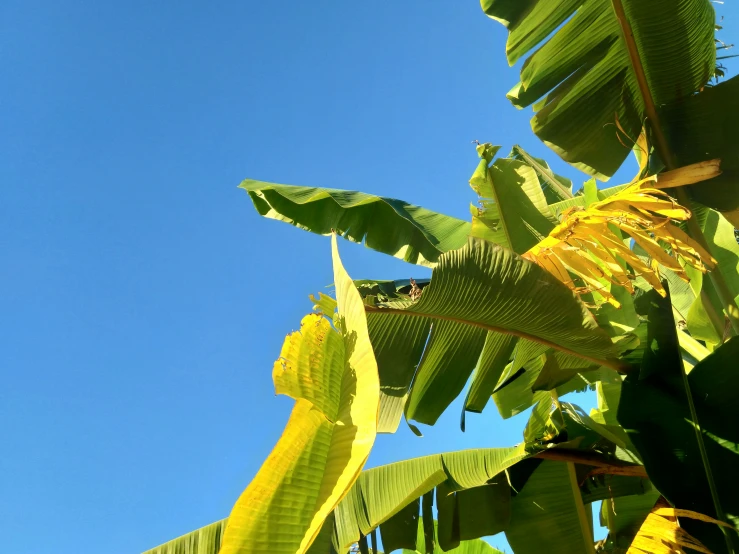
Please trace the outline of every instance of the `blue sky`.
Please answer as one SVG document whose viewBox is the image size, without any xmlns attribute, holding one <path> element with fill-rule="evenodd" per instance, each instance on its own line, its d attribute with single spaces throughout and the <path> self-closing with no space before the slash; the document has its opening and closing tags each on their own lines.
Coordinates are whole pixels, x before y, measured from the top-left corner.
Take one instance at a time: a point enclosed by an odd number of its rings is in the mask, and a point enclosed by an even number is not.
<svg viewBox="0 0 739 554">
<path fill-rule="evenodd" d="M 0 7 L 0 62 L 5 85 L 0 93 L 0 225 L 0 286 L 1 386 L 0 527 L 5 551 L 21 554 L 139 552 L 223 517 L 264 460 L 285 424 L 293 401 L 274 395 L 270 371 L 283 339 L 312 307 L 307 297 L 331 283 L 330 241 L 257 216 L 239 183 L 245 177 L 284 183 L 352 189 L 399 198 L 465 219 L 474 194 L 466 183 L 476 164 L 473 140 L 522 145 L 580 183 L 584 177 L 558 160 L 530 133 L 530 110 L 516 111 L 504 97 L 518 76 L 504 61 L 505 29 L 483 15 L 476 2 L 387 2 L 369 6 L 344 2 L 284 3 L 266 2 L 174 3 L 5 0 Z M 467 433 L 459 432 L 459 401 L 424 438 L 415 438 L 403 425 L 395 436 L 380 435 L 369 466 L 429 453 L 480 446 L 507 446 L 520 441 L 524 417 L 503 422 L 492 406 L 483 416 L 468 416 Z M 350 275 L 356 278 L 423 278 L 429 272 L 343 241 L 339 248 Z M 719 11 L 736 19 L 737 9 L 719 6 Z M 629 180 L 633 165 L 615 179 Z M 723 35 L 737 36 L 727 24 Z"/>
</svg>

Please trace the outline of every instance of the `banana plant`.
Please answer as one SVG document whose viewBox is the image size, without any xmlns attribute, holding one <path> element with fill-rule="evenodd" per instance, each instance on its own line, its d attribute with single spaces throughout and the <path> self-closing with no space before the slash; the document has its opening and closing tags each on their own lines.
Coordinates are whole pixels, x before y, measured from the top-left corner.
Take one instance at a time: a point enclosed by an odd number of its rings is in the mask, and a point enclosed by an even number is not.
<svg viewBox="0 0 739 554">
<path fill-rule="evenodd" d="M 732 224 L 739 220 L 739 77 L 709 87 L 715 71 L 714 12 L 709 0 L 482 0 L 483 12 L 509 29 L 506 54 L 511 65 L 528 55 L 508 99 L 518 108 L 534 106 L 533 130 L 560 158 L 604 181 L 634 152 L 640 171 L 629 184 L 600 189 L 592 179 L 575 195 L 571 183 L 517 145 L 507 157 L 497 157 L 499 146 L 477 144 L 478 164 L 469 182 L 478 197 L 468 222 L 397 200 L 358 192 L 282 185 L 246 179 L 242 184 L 259 214 L 322 235 L 332 235 L 336 299 L 320 293 L 299 332 L 288 338 L 273 373 L 276 390 L 297 399 L 293 415 L 275 448 L 228 518 L 152 551 L 157 554 L 274 552 L 324 554 L 376 550 L 378 532 L 384 552 L 492 552 L 479 538 L 504 533 L 515 553 L 673 552 L 683 547 L 704 551 L 739 553 L 739 511 L 732 469 L 739 466 L 739 422 L 733 409 L 739 324 L 739 252 Z M 505 419 L 532 407 L 520 444 L 512 447 L 439 454 L 366 470 L 364 465 L 377 433 L 395 432 L 403 418 L 420 435 L 417 424 L 433 425 L 470 381 L 464 411 L 480 412 L 491 402 Z M 336 236 L 433 270 L 431 280 L 352 281 L 340 265 Z M 595 389 L 599 407 L 588 415 L 560 396 L 585 389 Z M 593 540 L 592 503 L 601 500 L 601 520 L 610 533 L 599 545 Z"/>
</svg>

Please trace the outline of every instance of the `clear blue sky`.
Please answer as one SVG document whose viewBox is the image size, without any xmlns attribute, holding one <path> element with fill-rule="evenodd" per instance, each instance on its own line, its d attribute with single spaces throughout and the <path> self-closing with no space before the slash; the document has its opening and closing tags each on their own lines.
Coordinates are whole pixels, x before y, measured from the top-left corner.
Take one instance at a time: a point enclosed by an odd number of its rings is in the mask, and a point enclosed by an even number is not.
<svg viewBox="0 0 739 554">
<path fill-rule="evenodd" d="M 272 2 L 121 2 L 4 0 L 0 6 L 0 67 L 4 85 L 0 91 L 0 290 L 0 426 L 0 532 L 5 553 L 136 553 L 223 517 L 257 470 L 284 426 L 293 401 L 274 395 L 270 371 L 284 337 L 312 307 L 307 297 L 331 283 L 330 241 L 257 216 L 246 194 L 235 187 L 246 177 L 285 183 L 353 189 L 399 198 L 466 219 L 474 196 L 467 183 L 477 161 L 471 140 L 523 145 L 581 183 L 583 177 L 554 158 L 529 130 L 530 111 L 517 112 L 503 97 L 518 75 L 504 60 L 505 29 L 483 16 L 477 2 L 382 2 L 369 5 L 346 2 L 280 3 Z M 468 416 L 467 434 L 458 431 L 459 402 L 421 439 L 402 426 L 397 436 L 380 435 L 369 466 L 429 453 L 478 446 L 506 446 L 520 441 L 524 418 L 503 422 L 493 407 L 481 416 Z M 421 278 L 429 272 L 342 241 L 340 253 L 354 278 Z"/>
</svg>

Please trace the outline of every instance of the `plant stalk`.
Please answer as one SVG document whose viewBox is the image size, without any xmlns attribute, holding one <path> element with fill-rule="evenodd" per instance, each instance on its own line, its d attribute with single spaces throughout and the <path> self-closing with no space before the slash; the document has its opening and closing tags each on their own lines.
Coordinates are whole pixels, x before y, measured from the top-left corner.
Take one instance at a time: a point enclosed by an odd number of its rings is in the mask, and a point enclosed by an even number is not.
<svg viewBox="0 0 739 554">
<path fill-rule="evenodd" d="M 658 113 L 646 77 L 634 37 L 623 7 L 622 0 L 612 0 L 612 5 L 621 28 L 629 56 L 645 106 L 646 115 L 653 133 L 656 150 L 668 170 L 673 170 L 678 167 L 663 131 Z M 739 309 L 729 289 L 718 265 L 709 275 L 718 293 L 725 312 L 728 317 L 735 332 L 739 335 Z M 710 249 L 701 228 L 692 216 L 687 222 L 689 234 L 710 253 Z M 692 202 L 689 194 L 684 188 L 676 188 L 676 195 L 679 202 L 687 207 L 691 206 Z M 701 298 L 706 310 L 710 310 L 710 300 L 705 292 L 701 290 Z"/>
<path fill-rule="evenodd" d="M 594 539 L 591 529 L 592 520 L 589 522 L 585 509 L 576 475 L 575 464 L 571 462 L 566 463 L 570 485 L 572 491 L 583 541 L 584 551 L 588 554 L 595 554 Z"/>
<path fill-rule="evenodd" d="M 645 105 L 646 114 L 654 136 L 657 152 L 668 170 L 674 170 L 677 165 L 672 152 L 666 140 L 648 83 L 631 27 L 627 19 L 621 0 L 612 0 L 612 5 L 620 25 L 629 56 Z M 717 518 L 722 521 L 727 521 L 721 506 L 695 409 L 687 375 L 681 357 L 680 369 L 699 448 Z M 711 272 L 710 277 L 719 294 L 724 309 L 735 331 L 739 332 L 739 309 L 730 293 L 719 267 L 717 267 Z M 704 235 L 697 221 L 692 216 L 687 222 L 689 234 L 710 252 Z M 678 201 L 687 207 L 691 206 L 690 195 L 684 188 L 677 188 L 676 193 Z M 736 553 L 728 530 L 720 525 L 729 553 Z M 710 300 L 702 289 L 701 297 L 706 307 L 710 304 Z"/>
</svg>

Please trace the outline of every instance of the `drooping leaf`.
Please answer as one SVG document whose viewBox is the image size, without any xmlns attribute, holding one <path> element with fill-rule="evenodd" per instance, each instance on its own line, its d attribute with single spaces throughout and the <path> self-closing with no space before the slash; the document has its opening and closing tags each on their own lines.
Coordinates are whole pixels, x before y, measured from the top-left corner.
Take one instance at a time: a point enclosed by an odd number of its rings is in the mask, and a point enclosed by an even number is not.
<svg viewBox="0 0 739 554">
<path fill-rule="evenodd" d="M 510 520 L 511 489 L 506 475 L 501 473 L 485 485 L 457 491 L 444 484 L 438 486 L 436 490 L 436 500 L 439 524 L 438 543 L 445 552 L 460 545 L 462 541 L 488 536 L 492 536 L 505 530 Z"/>
<path fill-rule="evenodd" d="M 481 413 L 491 397 L 491 392 L 496 386 L 513 353 L 517 340 L 515 336 L 492 332 L 488 332 L 486 341 L 479 359 L 475 375 L 465 402 L 465 410 L 472 412 Z"/>
<path fill-rule="evenodd" d="M 534 390 L 545 364 L 545 356 L 540 356 L 527 363 L 523 372 L 508 385 L 494 393 L 492 397 L 501 416 L 505 419 L 512 417 L 537 404 L 541 401 L 551 398 L 550 391 Z M 568 393 L 587 390 L 593 387 L 600 378 L 600 371 L 587 371 L 582 373 L 578 371 L 572 378 L 554 389 L 560 397 Z M 613 370 L 604 370 L 609 373 Z"/>
<path fill-rule="evenodd" d="M 329 235 L 334 231 L 351 241 L 360 243 L 364 241 L 367 247 L 412 263 L 433 267 L 440 255 L 463 245 L 470 230 L 470 223 L 397 200 L 353 191 L 285 185 L 249 180 L 244 180 L 239 187 L 247 191 L 260 215 L 289 223 L 299 228 L 323 235 Z"/>
<path fill-rule="evenodd" d="M 380 529 L 383 547 L 389 553 L 399 549 L 407 549 L 414 550 L 416 546 L 419 522 L 420 500 L 416 498 L 390 518 L 380 525 Z"/>
<path fill-rule="evenodd" d="M 418 526 L 417 545 L 415 550 L 408 549 L 403 550 L 401 554 L 444 554 L 448 553 L 459 554 L 504 554 L 481 539 L 477 539 L 464 541 L 454 548 L 447 550 L 443 550 L 439 547 L 438 540 L 434 541 L 433 545 L 428 545 L 426 534 L 424 531 L 424 522 L 420 520 Z M 438 521 L 433 521 L 433 527 L 428 526 L 428 529 L 433 529 L 433 533 L 434 539 L 436 539 L 438 525 Z"/>
<path fill-rule="evenodd" d="M 406 407 L 406 418 L 432 425 L 444 410 L 459 394 L 478 361 L 485 342 L 485 331 L 517 336 L 610 367 L 620 367 L 611 342 L 579 300 L 550 274 L 508 250 L 479 239 L 470 239 L 465 247 L 442 256 L 429 284 L 418 302 L 398 302 L 366 307 L 370 317 L 395 318 L 386 324 L 392 331 L 396 340 L 401 341 L 413 319 L 423 319 L 434 322 L 428 346 L 418 365 Z M 378 344 L 372 343 L 379 359 L 384 354 Z M 448 358 L 443 357 L 444 345 L 451 345 Z M 441 345 L 436 351 L 434 345 Z"/>
<path fill-rule="evenodd" d="M 507 95 L 517 108 L 534 104 L 536 113 L 531 123 L 535 133 L 562 158 L 592 175 L 605 178 L 613 174 L 627 156 L 640 133 L 647 114 L 644 96 L 630 55 L 639 60 L 644 72 L 644 85 L 656 105 L 660 106 L 688 96 L 701 88 L 712 75 L 715 64 L 714 29 L 715 16 L 710 2 L 703 0 L 657 0 L 650 2 L 635 0 L 568 0 L 557 2 L 546 0 L 482 0 L 481 4 L 486 14 L 504 24 L 509 30 L 506 52 L 511 65 L 543 42 L 523 64 L 520 82 Z M 625 37 L 631 30 L 636 49 L 629 50 Z M 623 17 L 628 30 L 624 33 L 618 15 Z"/>
<path fill-rule="evenodd" d="M 334 330 L 327 319 L 317 314 L 306 315 L 299 331 L 288 336 L 273 371 L 276 390 L 297 400 L 284 432 L 274 449 L 233 508 L 224 534 L 221 554 L 260 553 L 305 553 L 316 539 L 326 519 L 359 476 L 375 439 L 379 401 L 379 386 L 377 368 L 369 338 L 362 300 L 356 288 L 342 266 L 334 236 L 333 241 L 334 279 L 336 287 L 340 331 Z"/>
<path fill-rule="evenodd" d="M 735 468 L 739 466 L 739 421 L 734 393 L 739 387 L 735 366 L 739 353 L 739 340 L 732 339 L 696 365 L 687 377 L 698 421 L 691 416 L 686 389 L 681 376 L 683 370 L 679 347 L 669 301 L 650 293 L 651 306 L 649 336 L 640 375 L 631 375 L 624 381 L 617 417 L 638 450 L 653 484 L 673 506 L 716 517 L 715 509 L 708 482 L 706 469 L 696 437 L 696 424 L 701 429 L 710 472 L 715 482 L 721 508 L 734 524 L 739 521 L 739 489 L 733 477 Z M 721 533 L 712 525 L 690 520 L 682 523 L 688 532 L 714 551 L 722 551 L 725 543 Z"/>
<path fill-rule="evenodd" d="M 513 498 L 511 504 L 511 520 L 505 535 L 514 551 L 523 553 L 546 552 L 552 554 L 591 554 L 595 552 L 591 529 L 588 525 L 588 520 L 592 521 L 589 505 L 584 507 L 574 473 L 574 464 L 549 461 L 545 460 L 534 472 L 522 491 Z"/>
<path fill-rule="evenodd" d="M 389 520 L 404 509 L 407 505 L 443 483 L 450 492 L 482 486 L 498 474 L 529 456 L 522 445 L 517 447 L 471 450 L 433 455 L 399 462 L 364 471 L 348 494 L 339 504 L 335 512 L 336 520 L 336 536 L 335 545 L 340 548 L 347 547 L 358 539 L 361 534 L 367 534 L 374 528 Z"/>
<path fill-rule="evenodd" d="M 647 515 L 638 532 L 632 541 L 626 554 L 670 554 L 683 551 L 686 547 L 689 551 L 702 552 L 708 554 L 712 552 L 702 542 L 689 534 L 677 521 L 679 516 L 681 521 L 690 520 L 696 520 L 720 526 L 731 527 L 725 523 L 699 513 L 688 510 L 672 508 L 661 498 L 655 506 Z"/>
</svg>

